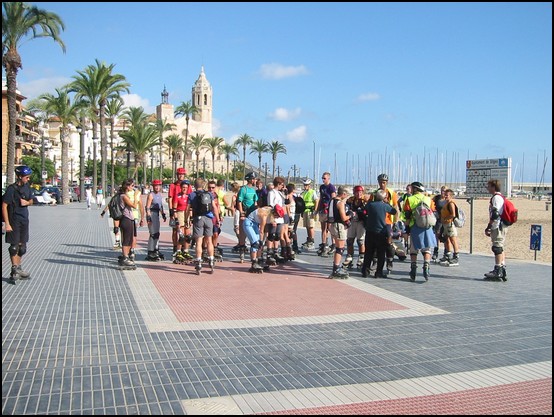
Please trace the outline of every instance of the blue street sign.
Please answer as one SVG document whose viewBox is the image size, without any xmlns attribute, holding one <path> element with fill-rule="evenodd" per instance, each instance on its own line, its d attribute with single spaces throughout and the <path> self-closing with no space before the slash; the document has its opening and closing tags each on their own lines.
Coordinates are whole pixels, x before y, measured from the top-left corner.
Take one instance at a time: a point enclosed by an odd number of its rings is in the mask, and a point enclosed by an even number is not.
<svg viewBox="0 0 554 417">
<path fill-rule="evenodd" d="M 540 251 L 541 249 L 542 227 L 541 225 L 531 225 L 530 242 L 530 249 L 532 250 L 536 250 Z"/>
</svg>

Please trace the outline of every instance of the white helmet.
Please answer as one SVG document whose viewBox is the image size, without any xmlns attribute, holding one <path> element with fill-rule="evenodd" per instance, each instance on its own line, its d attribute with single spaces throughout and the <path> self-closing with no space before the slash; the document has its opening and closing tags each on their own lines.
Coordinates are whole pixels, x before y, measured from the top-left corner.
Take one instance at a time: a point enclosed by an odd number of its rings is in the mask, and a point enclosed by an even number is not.
<svg viewBox="0 0 554 417">
<path fill-rule="evenodd" d="M 312 180 L 308 178 L 304 180 L 303 183 L 305 185 L 310 185 L 312 182 Z"/>
</svg>

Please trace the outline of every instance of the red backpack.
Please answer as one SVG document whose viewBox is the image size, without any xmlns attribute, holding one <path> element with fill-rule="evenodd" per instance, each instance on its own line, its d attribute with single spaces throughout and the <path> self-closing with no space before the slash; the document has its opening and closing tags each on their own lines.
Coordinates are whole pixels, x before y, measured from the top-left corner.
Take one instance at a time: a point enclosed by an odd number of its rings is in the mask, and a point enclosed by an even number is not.
<svg viewBox="0 0 554 417">
<path fill-rule="evenodd" d="M 503 198 L 504 202 L 503 211 L 501 215 L 501 219 L 505 225 L 509 226 L 517 222 L 518 216 L 518 210 L 510 200 L 503 196 L 504 195 L 498 194 Z"/>
</svg>

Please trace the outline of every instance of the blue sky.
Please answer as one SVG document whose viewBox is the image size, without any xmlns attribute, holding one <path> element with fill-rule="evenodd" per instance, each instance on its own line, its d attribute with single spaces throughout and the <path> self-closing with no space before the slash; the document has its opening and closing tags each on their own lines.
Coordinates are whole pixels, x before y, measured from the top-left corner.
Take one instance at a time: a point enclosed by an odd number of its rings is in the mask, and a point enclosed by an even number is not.
<svg viewBox="0 0 554 417">
<path fill-rule="evenodd" d="M 67 47 L 66 55 L 50 38 L 23 43 L 20 49 L 23 65 L 18 77 L 20 92 L 31 98 L 67 83 L 73 75 L 98 59 L 111 65 L 131 83 L 131 96 L 125 99 L 129 105 L 140 105 L 153 112 L 165 84 L 169 93 L 169 101 L 176 106 L 191 99 L 191 89 L 203 65 L 213 89 L 215 134 L 230 141 L 244 132 L 257 139 L 281 141 L 287 147 L 287 155 L 279 155 L 277 163 L 285 175 L 296 164 L 303 176 L 314 176 L 314 147 L 317 176 L 329 169 L 337 183 L 366 182 L 384 170 L 401 182 L 465 180 L 465 159 L 512 157 L 513 179 L 534 182 L 541 179 L 545 157 L 544 182 L 552 182 L 552 5 L 548 3 L 140 3 L 72 3 L 40 2 L 35 5 L 58 14 L 67 26 L 61 36 Z M 257 156 L 248 154 L 246 158 L 257 166 Z M 271 167 L 270 156 L 263 158 Z"/>
</svg>

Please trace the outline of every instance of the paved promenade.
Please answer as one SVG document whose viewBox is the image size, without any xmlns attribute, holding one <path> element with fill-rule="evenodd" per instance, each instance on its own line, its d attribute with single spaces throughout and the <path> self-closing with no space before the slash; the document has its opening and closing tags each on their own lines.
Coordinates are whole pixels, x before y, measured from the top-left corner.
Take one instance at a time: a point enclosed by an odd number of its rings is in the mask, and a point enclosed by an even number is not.
<svg viewBox="0 0 554 417">
<path fill-rule="evenodd" d="M 482 281 L 482 276 L 493 267 L 493 256 L 460 254 L 460 268 L 432 266 L 430 282 L 423 282 L 420 266 L 415 284 L 408 279 L 409 262 L 396 262 L 393 274 L 387 279 L 364 278 L 355 270 L 349 280 L 328 280 L 332 259 L 321 259 L 313 251 L 261 275 L 246 273 L 250 263 L 241 264 L 229 248 L 235 244 L 230 218 L 225 219 L 222 241 L 226 261 L 217 264 L 215 273 L 196 276 L 192 266 L 145 262 L 147 229 L 139 229 L 138 270 L 120 272 L 116 267 L 118 252 L 112 249 L 113 235 L 109 218 L 100 218 L 98 210 L 86 210 L 84 202 L 55 207 L 31 207 L 31 240 L 22 263 L 33 279 L 8 283 L 10 263 L 6 244 L 2 244 L 2 415 L 58 414 L 195 414 L 552 414 L 552 265 L 508 260 L 508 283 Z M 170 231 L 166 222 L 162 229 L 161 250 L 171 259 Z"/>
</svg>

